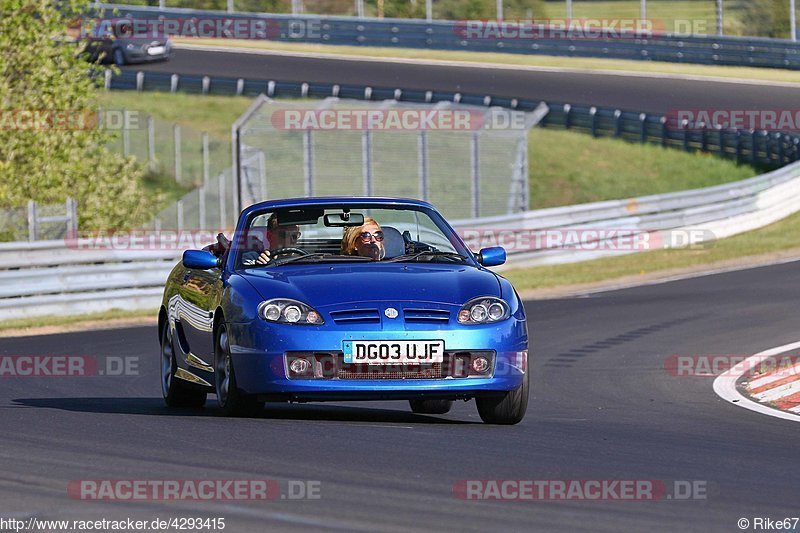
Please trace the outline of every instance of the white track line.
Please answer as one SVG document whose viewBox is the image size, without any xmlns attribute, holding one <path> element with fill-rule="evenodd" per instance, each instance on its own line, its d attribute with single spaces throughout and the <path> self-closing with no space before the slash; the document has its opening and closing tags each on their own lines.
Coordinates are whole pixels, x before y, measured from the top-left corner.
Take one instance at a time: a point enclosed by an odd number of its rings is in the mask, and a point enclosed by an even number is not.
<svg viewBox="0 0 800 533">
<path fill-rule="evenodd" d="M 791 382 L 757 394 L 753 394 L 753 397 L 763 401 L 774 401 L 800 392 L 800 381 L 795 380 Z"/>
<path fill-rule="evenodd" d="M 783 368 L 759 378 L 750 381 L 749 388 L 754 390 L 764 386 L 789 377 L 800 376 L 800 363 L 798 363 L 789 368 Z"/>
<path fill-rule="evenodd" d="M 723 399 L 750 410 L 778 418 L 800 422 L 800 417 L 795 414 L 771 408 L 751 400 L 740 393 L 736 388 L 736 381 L 747 371 L 755 367 L 763 361 L 772 356 L 792 350 L 800 348 L 800 342 L 795 342 L 767 350 L 754 355 L 717 377 L 713 383 L 713 391 Z"/>
<path fill-rule="evenodd" d="M 173 46 L 177 49 L 191 49 L 203 51 L 310 58 L 365 62 L 410 64 L 438 66 L 460 67 L 474 69 L 486 69 L 554 73 L 585 74 L 607 76 L 671 79 L 743 85 L 764 85 L 793 88 L 800 88 L 800 83 L 753 79 L 713 76 L 694 75 L 675 73 L 596 69 L 585 69 L 565 67 L 557 67 L 449 60 L 423 59 L 350 55 L 325 52 L 296 52 L 281 50 L 226 46 L 203 45 L 180 42 Z"/>
</svg>

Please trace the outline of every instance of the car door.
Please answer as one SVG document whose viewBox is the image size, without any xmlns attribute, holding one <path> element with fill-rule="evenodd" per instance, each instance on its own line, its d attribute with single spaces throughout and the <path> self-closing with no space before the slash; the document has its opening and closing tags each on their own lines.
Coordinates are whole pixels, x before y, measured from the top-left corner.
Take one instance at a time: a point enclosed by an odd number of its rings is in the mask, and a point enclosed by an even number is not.
<svg viewBox="0 0 800 533">
<path fill-rule="evenodd" d="M 182 300 L 176 314 L 182 340 L 185 344 L 182 348 L 186 363 L 190 366 L 198 366 L 205 370 L 213 364 L 214 349 L 213 342 L 213 321 L 214 311 L 219 304 L 223 290 L 222 273 L 220 268 L 201 270 L 185 268 L 181 283 L 180 295 Z"/>
</svg>

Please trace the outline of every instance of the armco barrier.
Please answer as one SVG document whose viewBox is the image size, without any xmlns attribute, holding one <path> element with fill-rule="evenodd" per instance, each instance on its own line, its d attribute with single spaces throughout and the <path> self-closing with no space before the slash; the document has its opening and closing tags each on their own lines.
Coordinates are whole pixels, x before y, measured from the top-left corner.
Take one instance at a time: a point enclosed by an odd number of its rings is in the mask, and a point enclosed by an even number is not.
<svg viewBox="0 0 800 533">
<path fill-rule="evenodd" d="M 100 4 L 96 7 L 107 17 L 130 17 L 140 19 L 166 18 L 175 20 L 200 19 L 267 19 L 269 40 L 339 45 L 417 48 L 562 56 L 665 61 L 669 62 L 796 69 L 800 67 L 800 44 L 787 40 L 747 37 L 661 34 L 645 35 L 626 34 L 617 38 L 483 38 L 465 35 L 466 21 L 428 21 L 408 19 L 384 19 L 244 13 L 233 13 L 175 8 L 164 9 L 120 4 Z"/>
<path fill-rule="evenodd" d="M 500 230 L 518 235 L 524 232 L 598 229 L 649 232 L 700 230 L 719 239 L 767 225 L 800 210 L 800 161 L 775 171 L 738 182 L 701 189 L 635 198 L 530 211 L 512 215 L 471 220 L 454 221 L 453 226 L 462 233 Z M 180 255 L 180 251 L 150 252 L 95 252 L 69 247 L 62 241 L 0 244 L 0 288 L 0 320 L 54 314 L 75 314 L 112 309 L 157 309 L 167 275 Z M 567 246 L 535 250 L 509 250 L 509 262 L 500 269 L 587 260 L 634 251 L 620 251 L 599 242 L 596 250 Z"/>
<path fill-rule="evenodd" d="M 792 133 L 757 130 L 712 130 L 669 127 L 666 118 L 660 115 L 589 106 L 575 106 L 563 103 L 545 102 L 551 110 L 541 123 L 542 127 L 565 128 L 586 132 L 596 136 L 611 136 L 635 142 L 648 143 L 689 151 L 705 151 L 724 157 L 766 168 L 776 168 L 800 159 L 800 136 Z M 355 85 L 277 81 L 222 77 L 214 77 L 125 70 L 116 76 L 107 69 L 103 83 L 108 90 L 168 91 L 198 94 L 257 96 L 261 94 L 278 98 L 310 97 L 315 98 L 336 97 L 367 100 L 396 100 L 404 102 L 430 103 L 450 101 L 473 105 L 496 106 L 532 112 L 542 102 L 535 100 L 441 91 L 412 90 L 395 87 L 371 87 Z"/>
<path fill-rule="evenodd" d="M 170 250 L 138 251 L 92 250 L 71 245 L 65 240 L 16 243 L 0 243 L 0 320 L 5 320 L 48 315 L 83 314 L 118 309 L 158 309 L 167 275 L 180 257 L 180 251 Z"/>
</svg>

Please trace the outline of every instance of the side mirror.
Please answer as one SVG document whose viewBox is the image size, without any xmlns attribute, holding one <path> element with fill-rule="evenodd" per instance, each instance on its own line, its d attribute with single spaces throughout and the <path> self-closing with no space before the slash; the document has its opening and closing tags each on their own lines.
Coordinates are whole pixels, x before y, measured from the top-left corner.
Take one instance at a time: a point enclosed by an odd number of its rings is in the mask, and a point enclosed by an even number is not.
<svg viewBox="0 0 800 533">
<path fill-rule="evenodd" d="M 187 250 L 183 252 L 182 262 L 183 266 L 187 268 L 201 270 L 207 270 L 217 268 L 220 266 L 218 258 L 208 251 L 202 250 Z"/>
<path fill-rule="evenodd" d="M 487 267 L 503 265 L 506 261 L 506 252 L 504 248 L 500 247 L 489 247 L 481 250 L 477 255 L 478 262 L 482 265 Z"/>
</svg>

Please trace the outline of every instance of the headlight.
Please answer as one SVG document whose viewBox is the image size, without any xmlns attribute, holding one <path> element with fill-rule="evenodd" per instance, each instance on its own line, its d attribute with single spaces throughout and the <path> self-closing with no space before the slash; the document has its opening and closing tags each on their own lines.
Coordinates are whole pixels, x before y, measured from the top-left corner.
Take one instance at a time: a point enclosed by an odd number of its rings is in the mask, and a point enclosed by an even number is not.
<svg viewBox="0 0 800 533">
<path fill-rule="evenodd" d="M 508 305 L 504 300 L 494 297 L 481 297 L 470 300 L 462 307 L 458 314 L 458 322 L 462 324 L 484 324 L 498 322 L 507 319 L 510 315 L 510 309 Z"/>
<path fill-rule="evenodd" d="M 311 307 L 301 302 L 290 299 L 273 299 L 262 302 L 259 306 L 258 313 L 261 318 L 269 322 L 306 325 L 322 325 L 324 322 L 320 314 Z"/>
</svg>

